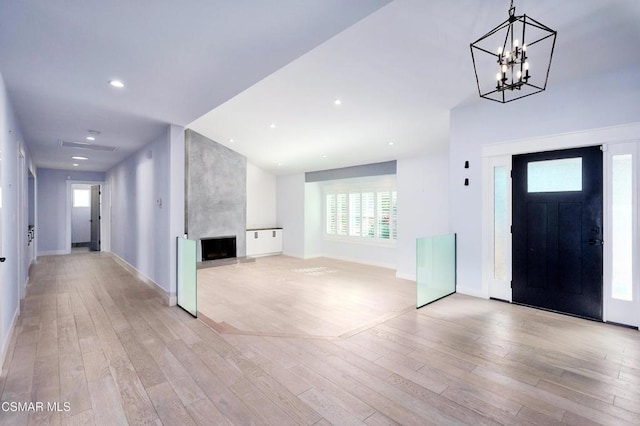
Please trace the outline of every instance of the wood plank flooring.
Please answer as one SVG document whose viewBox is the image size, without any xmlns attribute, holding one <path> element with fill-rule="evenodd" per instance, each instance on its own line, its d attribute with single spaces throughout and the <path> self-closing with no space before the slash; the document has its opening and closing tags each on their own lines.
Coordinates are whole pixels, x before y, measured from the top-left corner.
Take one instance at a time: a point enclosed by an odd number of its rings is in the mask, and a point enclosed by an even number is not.
<svg viewBox="0 0 640 426">
<path fill-rule="evenodd" d="M 275 335 L 287 337 L 343 337 L 381 322 L 415 308 L 415 285 L 412 281 L 396 278 L 394 270 L 324 258 L 303 260 L 286 256 L 259 257 L 255 262 L 230 265 L 198 270 L 198 312 L 207 318 L 210 325 L 217 330 L 230 333 Z"/>
<path fill-rule="evenodd" d="M 454 295 L 419 310 L 413 309 L 341 338 L 316 338 L 220 333 L 175 307 L 164 307 L 151 289 L 121 268 L 108 254 L 89 253 L 41 258 L 31 272 L 31 280 L 7 364 L 0 379 L 0 391 L 2 402 L 60 402 L 60 411 L 14 412 L 0 409 L 0 425 L 57 424 L 97 424 L 216 425 L 220 424 L 313 425 L 420 425 L 429 424 L 518 425 L 589 424 L 640 425 L 640 332 L 499 302 Z M 286 321 L 287 309 L 282 309 L 280 321 Z M 346 280 L 343 291 L 350 291 Z"/>
</svg>

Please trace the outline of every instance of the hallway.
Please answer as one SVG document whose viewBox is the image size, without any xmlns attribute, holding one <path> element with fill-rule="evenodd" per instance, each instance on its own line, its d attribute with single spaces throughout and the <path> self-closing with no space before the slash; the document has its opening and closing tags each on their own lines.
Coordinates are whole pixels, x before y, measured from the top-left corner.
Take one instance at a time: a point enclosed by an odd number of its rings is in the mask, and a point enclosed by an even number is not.
<svg viewBox="0 0 640 426">
<path fill-rule="evenodd" d="M 90 253 L 41 257 L 31 271 L 31 279 L 6 371 L 0 380 L 3 402 L 44 401 L 45 411 L 25 412 L 0 411 L 0 425 L 46 424 L 279 424 L 522 424 L 640 424 L 640 338 L 637 331 L 503 303 L 455 295 L 418 310 L 411 310 L 344 339 L 304 338 L 219 334 L 179 309 L 162 307 L 154 291 L 128 273 L 108 253 Z M 46 411 L 47 403 L 58 402 L 60 411 Z"/>
</svg>

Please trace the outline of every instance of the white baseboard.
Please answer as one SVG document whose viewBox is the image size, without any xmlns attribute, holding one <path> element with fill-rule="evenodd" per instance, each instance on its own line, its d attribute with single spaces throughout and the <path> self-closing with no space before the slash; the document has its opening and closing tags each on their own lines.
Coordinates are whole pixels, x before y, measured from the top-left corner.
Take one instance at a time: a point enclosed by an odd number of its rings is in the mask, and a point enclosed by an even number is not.
<svg viewBox="0 0 640 426">
<path fill-rule="evenodd" d="M 9 331 L 9 332 L 5 341 L 2 348 L 2 356 L 0 360 L 0 374 L 4 374 L 4 367 L 7 360 L 6 359 L 9 353 L 9 350 L 12 346 L 16 326 L 20 311 L 18 306 L 14 314 Z"/>
<path fill-rule="evenodd" d="M 480 289 L 473 288 L 461 286 L 458 285 L 456 288 L 456 292 L 462 294 L 466 295 L 480 298 L 485 299 L 489 299 L 489 295 L 484 292 Z"/>
<path fill-rule="evenodd" d="M 415 274 L 408 274 L 400 273 L 396 272 L 396 277 L 400 279 L 403 279 L 416 282 L 417 279 Z"/>
<path fill-rule="evenodd" d="M 69 251 L 71 250 L 54 250 L 52 251 L 38 251 L 37 256 L 60 255 L 64 255 L 72 253 Z"/>
<path fill-rule="evenodd" d="M 177 297 L 175 293 L 168 292 L 161 286 L 142 272 L 116 254 L 111 252 L 110 254 L 112 255 L 118 264 L 119 264 L 126 270 L 135 276 L 143 282 L 152 288 L 164 302 L 168 306 L 173 306 L 177 304 Z"/>
<path fill-rule="evenodd" d="M 264 257 L 281 255 L 284 253 L 282 252 L 271 252 L 269 253 L 251 254 L 247 254 L 246 258 L 247 257 L 257 258 Z"/>
<path fill-rule="evenodd" d="M 367 261 L 360 259 L 345 257 L 329 255 L 321 255 L 316 257 L 321 257 L 354 263 L 383 268 L 387 269 L 391 269 L 395 270 L 395 264 L 390 264 L 382 263 Z"/>
</svg>

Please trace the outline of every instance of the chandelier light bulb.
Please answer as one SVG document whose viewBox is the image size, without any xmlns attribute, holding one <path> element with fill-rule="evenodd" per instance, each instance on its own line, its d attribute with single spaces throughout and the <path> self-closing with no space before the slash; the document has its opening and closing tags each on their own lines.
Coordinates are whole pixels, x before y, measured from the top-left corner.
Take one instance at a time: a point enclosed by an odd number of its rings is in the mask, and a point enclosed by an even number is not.
<svg viewBox="0 0 640 426">
<path fill-rule="evenodd" d="M 503 52 L 503 48 L 501 45 L 498 49 L 498 51 L 497 51 L 500 56 Z"/>
<path fill-rule="evenodd" d="M 514 39 L 513 46 L 517 48 L 519 45 L 519 40 L 516 39 L 515 41 Z"/>
<path fill-rule="evenodd" d="M 526 52 L 527 48 L 527 44 L 523 44 L 522 46 L 522 50 Z"/>
<path fill-rule="evenodd" d="M 500 81 L 502 79 L 502 75 L 501 73 L 497 73 L 496 76 L 497 81 Z"/>
<path fill-rule="evenodd" d="M 524 64 L 524 68 L 525 70 L 529 70 L 529 62 L 525 62 Z"/>
<path fill-rule="evenodd" d="M 505 73 L 506 73 L 507 69 L 507 67 L 508 66 L 504 65 L 502 67 L 502 72 Z"/>
<path fill-rule="evenodd" d="M 519 80 L 522 76 L 522 72 L 519 70 L 517 73 L 517 77 Z"/>
</svg>

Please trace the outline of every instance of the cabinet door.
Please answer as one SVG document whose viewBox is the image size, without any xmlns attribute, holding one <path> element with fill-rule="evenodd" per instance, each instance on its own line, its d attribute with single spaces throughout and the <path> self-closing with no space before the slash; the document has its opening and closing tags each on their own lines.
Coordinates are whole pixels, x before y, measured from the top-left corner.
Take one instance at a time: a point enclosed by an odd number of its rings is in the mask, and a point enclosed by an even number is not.
<svg viewBox="0 0 640 426">
<path fill-rule="evenodd" d="M 246 231 L 246 256 L 254 256 L 259 254 L 259 231 Z"/>
<path fill-rule="evenodd" d="M 272 237 L 272 243 L 273 253 L 281 253 L 283 249 L 283 230 L 281 229 L 276 229 L 278 230 L 273 230 Z"/>
</svg>

